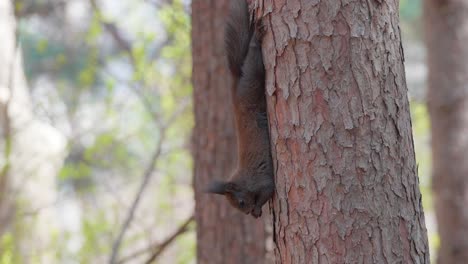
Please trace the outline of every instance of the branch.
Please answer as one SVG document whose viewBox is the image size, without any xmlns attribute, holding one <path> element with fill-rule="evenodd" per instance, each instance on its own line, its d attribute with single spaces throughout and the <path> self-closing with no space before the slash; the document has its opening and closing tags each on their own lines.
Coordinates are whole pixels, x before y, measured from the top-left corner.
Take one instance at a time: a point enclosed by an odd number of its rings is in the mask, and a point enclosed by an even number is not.
<svg viewBox="0 0 468 264">
<path fill-rule="evenodd" d="M 160 156 L 162 151 L 162 144 L 163 144 L 168 125 L 179 115 L 179 111 L 175 111 L 172 117 L 168 119 L 168 122 L 161 124 L 159 116 L 152 110 L 151 104 L 139 90 L 135 85 L 129 85 L 141 100 L 147 109 L 148 112 L 153 116 L 154 120 L 159 127 L 161 136 L 157 146 L 150 160 L 150 162 L 144 173 L 143 178 L 135 197 L 131 205 L 120 230 L 113 244 L 109 263 L 114 264 L 116 262 L 121 245 L 126 232 L 134 218 L 136 210 L 139 204 L 144 191 L 150 180 L 155 167 L 156 162 Z M 97 0 L 89 0 L 93 10 L 97 13 L 99 21 L 108 32 L 120 48 L 122 50 L 127 54 L 134 68 L 136 68 L 136 62 L 132 52 L 132 45 L 122 36 L 121 32 L 115 24 L 102 21 L 101 16 L 101 11 L 96 1 Z M 158 49 L 157 54 L 159 54 L 163 47 L 169 43 L 169 39 L 164 41 Z M 182 105 L 185 109 L 185 104 Z"/>
<path fill-rule="evenodd" d="M 143 249 L 138 250 L 130 255 L 124 257 L 116 263 L 119 264 L 123 264 L 140 256 L 149 252 L 152 252 L 150 258 L 144 263 L 150 263 L 156 259 L 177 237 L 183 234 L 188 231 L 188 225 L 194 221 L 194 216 L 192 215 L 170 236 L 162 242 L 148 247 Z"/>
<path fill-rule="evenodd" d="M 89 0 L 92 7 L 94 11 L 98 14 L 98 18 L 100 23 L 104 28 L 111 36 L 117 44 L 119 48 L 127 54 L 130 59 L 133 66 L 136 67 L 136 62 L 132 52 L 132 46 L 130 42 L 123 37 L 121 31 L 115 23 L 106 22 L 101 19 L 102 13 L 100 8 L 96 1 L 97 0 Z M 162 49 L 173 41 L 173 37 L 171 36 L 165 40 L 160 43 L 156 48 L 152 59 L 156 59 L 159 58 Z M 156 7 L 160 8 L 164 5 L 172 4 L 172 1 L 165 0 L 159 3 Z"/>
<path fill-rule="evenodd" d="M 130 224 L 133 219 L 138 205 L 140 201 L 144 191 L 150 180 L 155 167 L 156 162 L 161 155 L 162 151 L 162 145 L 165 140 L 166 132 L 170 124 L 181 114 L 188 104 L 181 104 L 180 109 L 175 111 L 168 119 L 165 123 L 161 124 L 160 129 L 160 138 L 151 159 L 149 164 L 144 173 L 143 178 L 136 195 L 127 214 L 127 216 L 114 243 L 112 248 L 111 257 L 109 263 L 112 264 L 116 263 L 117 258 L 119 249 L 122 242 L 125 234 L 130 225 Z"/>
<path fill-rule="evenodd" d="M 20 4 L 15 6 L 15 14 L 18 18 L 22 18 L 27 17 L 33 15 L 38 15 L 44 17 L 48 16 L 49 15 L 57 9 L 60 8 L 64 8 L 68 1 L 64 0 L 59 0 L 61 1 L 50 1 L 46 2 L 38 1 L 38 3 L 33 2 L 31 3 L 25 3 L 25 1 L 21 1 Z M 19 1 L 15 1 L 13 2 L 17 2 Z"/>
<path fill-rule="evenodd" d="M 187 228 L 190 223 L 194 220 L 194 216 L 192 215 L 175 233 L 164 242 L 155 250 L 153 252 L 150 257 L 145 263 L 148 264 L 152 262 L 163 252 L 165 248 L 169 245 L 181 234 L 187 231 Z"/>
<path fill-rule="evenodd" d="M 133 65 L 135 65 L 135 58 L 133 57 L 132 48 L 131 44 L 124 38 L 117 27 L 114 23 L 105 22 L 101 19 L 102 13 L 100 8 L 96 1 L 97 0 L 89 0 L 92 7 L 95 12 L 97 13 L 99 22 L 109 33 L 115 41 L 120 48 L 127 53 Z"/>
<path fill-rule="evenodd" d="M 161 136 L 159 141 L 146 169 L 144 173 L 143 178 L 140 184 L 139 188 L 133 201 L 128 212 L 123 224 L 117 237 L 113 244 L 112 249 L 111 255 L 109 263 L 112 264 L 116 263 L 118 255 L 119 250 L 125 234 L 129 227 L 134 217 L 135 213 L 140 201 L 144 191 L 148 183 L 155 168 L 155 164 L 161 153 L 162 149 L 162 144 L 164 140 L 165 136 L 165 130 L 161 130 Z"/>
<path fill-rule="evenodd" d="M 128 56 L 133 67 L 135 70 L 137 67 L 136 62 L 132 52 L 132 47 L 131 43 L 122 36 L 121 32 L 115 23 L 111 23 L 102 21 L 101 16 L 101 12 L 100 8 L 95 0 L 89 0 L 91 5 L 93 9 L 98 15 L 99 22 L 100 22 L 106 31 L 108 31 L 111 36 L 117 44 L 120 49 Z M 144 95 L 141 90 L 136 86 L 143 86 L 141 82 L 138 82 L 138 85 L 134 84 L 129 84 L 129 86 L 134 93 L 140 98 L 140 100 L 147 109 L 148 112 L 152 115 L 153 119 L 157 120 L 160 116 L 155 113 L 152 108 L 152 104 Z M 156 59 L 160 57 L 161 52 L 163 48 L 173 41 L 173 37 L 170 37 L 160 43 L 156 48 L 152 59 Z M 163 4 L 168 4 L 173 2 L 167 0 L 163 2 Z M 119 79 L 114 76 L 112 77 L 117 80 Z M 112 76 L 109 72 L 108 74 Z"/>
</svg>

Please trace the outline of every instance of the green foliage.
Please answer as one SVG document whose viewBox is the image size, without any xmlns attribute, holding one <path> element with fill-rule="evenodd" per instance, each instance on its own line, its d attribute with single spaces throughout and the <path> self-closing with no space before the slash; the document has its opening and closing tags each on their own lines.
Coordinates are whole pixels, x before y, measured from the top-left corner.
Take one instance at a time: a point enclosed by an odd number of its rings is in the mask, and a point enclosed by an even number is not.
<svg viewBox="0 0 468 264">
<path fill-rule="evenodd" d="M 79 263 L 93 263 L 94 255 L 102 255 L 110 253 L 110 245 L 108 242 L 106 234 L 110 234 L 112 230 L 111 225 L 107 221 L 103 211 L 101 211 L 96 214 L 93 214 L 92 217 L 85 217 L 82 224 L 82 233 L 84 241 L 80 249 L 78 254 L 79 258 Z"/>
<path fill-rule="evenodd" d="M 65 43 L 48 39 L 42 34 L 30 30 L 24 26 L 20 26 L 20 40 L 22 44 L 25 62 L 24 67 L 25 72 L 29 79 L 33 80 L 45 73 L 49 74 L 61 81 L 70 84 L 86 85 L 96 85 L 96 80 L 93 73 L 95 69 L 96 53 L 92 51 L 92 48 L 85 45 L 79 45 L 70 47 Z"/>
<path fill-rule="evenodd" d="M 421 12 L 422 6 L 421 8 L 422 3 L 421 0 L 400 0 L 400 14 L 402 19 L 405 20 L 413 21 L 417 19 L 421 16 Z"/>
<path fill-rule="evenodd" d="M 24 8 L 24 2 L 22 1 L 14 1 L 13 4 L 14 2 L 14 7 L 15 13 L 17 13 L 23 10 Z"/>
<path fill-rule="evenodd" d="M 439 252 L 440 246 L 440 235 L 436 232 L 432 232 L 434 233 L 428 233 L 428 237 L 430 248 L 430 257 L 431 263 L 436 263 L 437 257 L 437 253 Z"/>
<path fill-rule="evenodd" d="M 145 81 L 146 74 L 147 72 L 147 68 L 152 65 L 151 64 L 146 55 L 145 45 L 142 43 L 138 43 L 132 47 L 132 50 L 130 55 L 132 56 L 135 63 L 134 66 L 135 66 L 133 79 L 136 81 Z"/>
<path fill-rule="evenodd" d="M 59 173 L 59 179 L 62 180 L 78 180 L 82 179 L 87 178 L 89 179 L 91 175 L 91 168 L 83 162 L 78 162 L 80 163 L 69 163 L 65 164 Z"/>
<path fill-rule="evenodd" d="M 424 211 L 427 216 L 434 216 L 434 209 L 431 185 L 431 169 L 432 161 L 430 145 L 430 121 L 427 106 L 425 103 L 417 102 L 410 102 L 410 108 L 412 120 L 414 145 L 416 154 L 416 161 L 418 165 L 419 186 L 421 191 Z M 431 260 L 434 260 L 435 253 L 440 245 L 440 239 L 438 234 L 434 230 L 428 233 L 429 244 L 431 253 Z"/>
<path fill-rule="evenodd" d="M 418 170 L 420 181 L 420 186 L 423 202 L 423 206 L 426 211 L 432 211 L 433 206 L 432 202 L 431 181 L 430 169 L 431 167 L 431 153 L 429 144 L 430 136 L 429 137 L 430 127 L 429 117 L 426 104 L 417 102 L 411 102 L 410 109 L 412 118 L 415 149 L 416 155 L 416 161 L 418 165 Z"/>
<path fill-rule="evenodd" d="M 190 19 L 189 15 L 185 12 L 183 4 L 180 0 L 176 0 L 171 6 L 167 6 L 161 9 L 159 13 L 159 17 L 166 29 L 167 34 L 169 34 L 173 40 L 174 45 L 170 45 L 165 47 L 163 53 L 163 57 L 169 59 L 175 59 L 179 60 L 182 58 L 189 58 L 191 57 L 186 55 L 189 53 L 190 49 L 191 38 L 189 33 L 191 28 Z"/>
<path fill-rule="evenodd" d="M 177 256 L 175 263 L 180 264 L 184 264 L 193 263 L 193 260 L 197 258 L 195 254 L 196 250 L 196 235 L 195 230 L 191 228 L 191 230 L 180 237 L 178 238 L 176 243 L 179 248 L 183 248 Z"/>
<path fill-rule="evenodd" d="M 18 211 L 23 208 L 23 202 L 19 199 L 15 201 L 14 207 L 16 210 L 16 214 L 12 217 L 11 226 L 12 228 L 8 230 L 0 236 L 0 264 L 10 264 L 23 263 L 25 262 L 20 247 L 19 239 L 24 237 L 30 231 L 30 227 L 22 225 L 23 224 L 17 220 L 21 218 L 19 218 Z M 29 256 L 34 256 L 38 252 L 29 252 Z"/>
<path fill-rule="evenodd" d="M 101 23 L 102 16 L 100 14 L 94 13 L 93 18 L 89 26 L 86 36 L 86 41 L 90 46 L 94 46 L 99 37 L 103 34 Z"/>
<path fill-rule="evenodd" d="M 13 237 L 11 233 L 7 233 L 0 237 L 0 264 L 11 264 L 15 263 L 14 260 L 14 242 Z"/>
<path fill-rule="evenodd" d="M 400 26 L 403 40 L 407 42 L 409 41 L 416 42 L 421 42 L 423 38 L 423 26 L 421 17 L 422 15 L 422 0 L 400 0 Z"/>
<path fill-rule="evenodd" d="M 428 114 L 427 107 L 425 103 L 415 102 L 411 102 L 410 108 L 412 116 L 413 124 L 413 130 L 414 134 L 418 137 L 425 136 L 427 135 L 430 128 L 429 116 Z"/>
<path fill-rule="evenodd" d="M 20 37 L 24 51 L 26 75 L 33 82 L 43 76 L 51 81 L 54 99 L 61 104 L 53 105 L 55 101 L 47 98 L 45 105 L 52 104 L 52 108 L 64 108 L 50 120 L 66 120 L 57 127 L 66 127 L 63 132 L 69 137 L 67 158 L 58 176 L 59 184 L 57 188 L 72 189 L 77 198 L 73 197 L 84 213 L 80 223 L 80 249 L 70 249 L 68 243 L 78 240 L 74 232 L 65 232 L 52 238 L 58 262 L 72 259 L 82 263 L 95 263 L 110 253 L 110 248 L 134 193 L 133 189 L 141 180 L 150 157 L 159 140 L 163 140 L 163 148 L 152 179 L 151 191 L 146 190 L 146 211 L 144 218 L 153 220 L 133 229 L 125 236 L 121 255 L 134 245 L 151 238 L 142 230 L 167 228 L 167 219 L 178 219 L 176 203 L 192 199 L 191 180 L 192 159 L 187 147 L 193 122 L 191 110 L 191 58 L 190 17 L 182 0 L 175 0 L 156 8 L 147 1 L 122 1 L 130 7 L 125 21 L 102 7 L 101 11 L 89 10 L 89 19 L 84 20 L 78 29 L 64 29 L 65 24 L 56 24 L 53 17 L 42 17 L 36 18 L 49 25 L 51 34 L 38 31 L 30 21 L 22 21 L 20 29 Z M 195 237 L 193 231 L 177 239 L 175 246 L 184 254 L 178 254 L 176 263 L 191 263 L 195 257 Z M 128 21 L 138 19 L 137 7 L 153 11 L 152 17 L 162 30 L 148 30 L 141 26 L 145 21 L 132 28 Z M 129 49 L 123 47 L 103 23 L 115 26 L 123 41 L 127 42 Z M 111 186 L 119 188 L 109 195 L 102 182 L 112 178 Z M 161 125 L 166 128 L 164 140 L 160 129 Z M 135 220 L 132 224 L 141 225 L 140 221 Z M 176 202 L 170 197 L 178 197 Z M 93 201 L 91 209 L 88 201 Z M 38 99 L 33 97 L 33 104 Z M 91 119 L 96 123 L 89 124 Z"/>
<path fill-rule="evenodd" d="M 85 150 L 84 155 L 84 160 L 89 163 L 93 163 L 93 165 L 101 168 L 116 168 L 116 166 L 123 165 L 130 166 L 129 162 L 132 162 L 130 150 L 129 150 L 127 145 L 116 137 L 118 135 L 114 132 L 104 132 L 106 133 L 99 134 L 92 145 Z"/>
</svg>

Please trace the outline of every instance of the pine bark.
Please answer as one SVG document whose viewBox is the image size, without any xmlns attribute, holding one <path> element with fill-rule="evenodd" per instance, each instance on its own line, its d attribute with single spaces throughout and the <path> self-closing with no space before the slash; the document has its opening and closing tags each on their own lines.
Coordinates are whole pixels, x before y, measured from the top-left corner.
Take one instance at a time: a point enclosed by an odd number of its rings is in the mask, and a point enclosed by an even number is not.
<svg viewBox="0 0 468 264">
<path fill-rule="evenodd" d="M 276 171 L 276 194 L 273 203 L 276 263 L 429 263 L 429 251 L 416 167 L 400 33 L 397 0 L 380 1 L 256 0 L 257 17 L 263 17 L 267 30 L 262 46 L 267 74 L 266 78 L 272 146 Z"/>
<path fill-rule="evenodd" d="M 227 180 L 236 165 L 236 139 L 230 91 L 232 81 L 227 65 L 224 49 L 224 26 L 229 4 L 228 0 L 193 0 L 192 5 L 192 40 L 195 124 L 193 135 L 194 163 L 194 184 L 196 205 L 195 214 L 197 225 L 197 263 L 218 264 L 218 263 L 233 264 L 243 263 L 250 264 L 265 263 L 266 245 L 266 235 L 262 219 L 255 220 L 252 216 L 243 214 L 231 207 L 224 197 L 203 192 L 211 180 Z"/>
<path fill-rule="evenodd" d="M 431 123 L 433 180 L 434 201 L 440 239 L 440 246 L 437 256 L 438 264 L 468 263 L 468 116 L 468 2 L 453 0 L 427 0 L 424 7 L 426 41 L 428 50 L 428 65 L 429 69 L 428 80 L 428 96 L 427 100 Z"/>
</svg>

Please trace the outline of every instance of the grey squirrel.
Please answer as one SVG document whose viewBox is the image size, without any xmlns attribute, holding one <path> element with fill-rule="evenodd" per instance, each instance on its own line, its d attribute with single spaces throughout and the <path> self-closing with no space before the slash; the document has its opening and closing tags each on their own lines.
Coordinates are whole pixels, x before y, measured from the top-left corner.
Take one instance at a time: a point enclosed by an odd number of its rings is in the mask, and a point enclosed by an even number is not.
<svg viewBox="0 0 468 264">
<path fill-rule="evenodd" d="M 231 205 L 247 214 L 251 213 L 256 219 L 262 215 L 262 207 L 273 195 L 275 187 L 274 182 L 272 158 L 271 156 L 265 92 L 265 72 L 260 41 L 263 34 L 263 27 L 258 23 L 254 24 L 250 19 L 248 7 L 246 0 L 232 0 L 230 11 L 227 21 L 225 32 L 225 47 L 229 68 L 234 80 L 232 91 L 238 149 L 238 167 L 228 181 L 213 181 L 207 189 L 208 192 L 223 195 L 227 198 Z"/>
</svg>

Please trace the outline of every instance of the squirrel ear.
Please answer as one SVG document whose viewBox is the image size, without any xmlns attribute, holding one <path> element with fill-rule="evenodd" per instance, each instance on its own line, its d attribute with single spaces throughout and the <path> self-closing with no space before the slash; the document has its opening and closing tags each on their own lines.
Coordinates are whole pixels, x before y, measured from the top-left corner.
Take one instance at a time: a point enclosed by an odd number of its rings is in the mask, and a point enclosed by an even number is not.
<svg viewBox="0 0 468 264">
<path fill-rule="evenodd" d="M 228 193 L 232 193 L 236 190 L 236 186 L 235 183 L 229 182 L 216 181 L 212 181 L 209 185 L 205 190 L 205 192 L 219 194 L 224 195 Z"/>
</svg>

